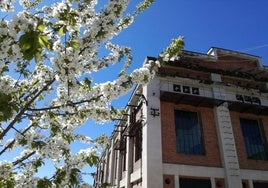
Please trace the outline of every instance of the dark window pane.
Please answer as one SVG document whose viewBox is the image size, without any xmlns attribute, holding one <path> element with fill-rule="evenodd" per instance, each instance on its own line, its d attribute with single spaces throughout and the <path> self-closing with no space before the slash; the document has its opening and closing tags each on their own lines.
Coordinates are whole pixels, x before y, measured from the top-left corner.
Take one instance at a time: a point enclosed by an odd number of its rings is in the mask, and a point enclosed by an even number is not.
<svg viewBox="0 0 268 188">
<path fill-rule="evenodd" d="M 184 178 L 180 178 L 179 182 L 180 186 L 180 188 L 211 188 L 211 184 L 210 180 L 202 179 L 196 179 Z"/>
<path fill-rule="evenodd" d="M 242 182 L 242 188 L 248 188 L 247 184 L 244 182 Z"/>
<path fill-rule="evenodd" d="M 175 110 L 175 118 L 176 138 L 176 146 L 177 152 L 182 153 L 189 154 L 200 155 L 204 154 L 204 150 L 202 140 L 202 135 L 200 126 L 197 113 L 196 112 L 192 112 L 177 110 Z"/>
<path fill-rule="evenodd" d="M 268 183 L 260 182 L 254 182 L 253 185 L 254 188 L 268 188 Z"/>
<path fill-rule="evenodd" d="M 250 159 L 261 160 L 267 160 L 267 148 L 266 148 L 264 140 L 265 140 L 262 134 L 260 126 L 257 120 L 247 119 L 245 119 L 241 118 L 240 121 L 242 131 L 245 145 L 247 154 L 247 157 Z"/>
<path fill-rule="evenodd" d="M 135 150 L 135 161 L 139 160 L 141 158 L 142 150 L 142 128 L 140 124 L 139 127 L 135 132 L 134 140 Z"/>
</svg>

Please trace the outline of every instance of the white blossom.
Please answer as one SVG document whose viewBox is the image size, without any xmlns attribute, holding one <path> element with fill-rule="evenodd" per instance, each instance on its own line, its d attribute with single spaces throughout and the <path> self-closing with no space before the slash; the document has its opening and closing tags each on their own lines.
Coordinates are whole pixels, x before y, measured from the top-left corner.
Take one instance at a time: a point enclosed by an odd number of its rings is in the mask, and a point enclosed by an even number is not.
<svg viewBox="0 0 268 188">
<path fill-rule="evenodd" d="M 15 182 L 15 187 L 35 187 L 42 179 L 36 177 L 36 173 L 43 164 L 43 160 L 49 160 L 55 167 L 55 174 L 51 178 L 51 187 L 62 186 L 69 186 L 72 169 L 80 169 L 95 162 L 89 162 L 91 158 L 95 160 L 101 149 L 89 135 L 75 133 L 78 127 L 86 124 L 88 120 L 93 120 L 101 123 L 109 121 L 122 115 L 122 110 L 110 107 L 113 101 L 131 90 L 135 84 L 146 84 L 154 75 L 159 63 L 152 61 L 131 73 L 127 71 L 132 60 L 131 52 L 129 47 L 113 44 L 111 40 L 134 21 L 137 15 L 141 12 L 140 8 L 131 13 L 126 12 L 129 0 L 108 1 L 106 5 L 100 9 L 95 10 L 98 0 L 84 1 L 64 0 L 55 2 L 44 2 L 48 5 L 41 7 L 41 0 L 19 0 L 21 11 L 0 20 L 0 94 L 4 100 L 0 99 L 1 105 L 5 105 L 5 110 L 0 109 L 0 121 L 1 125 L 0 134 L 0 142 L 4 145 L 0 148 L 0 152 L 8 150 L 13 151 L 22 150 L 19 154 L 9 161 L 0 161 L 0 181 L 5 183 L 9 179 Z M 117 63 L 124 63 L 122 70 L 115 79 L 101 83 L 94 82 L 93 75 L 97 72 Z M 88 144 L 88 149 L 72 153 L 71 144 L 76 141 Z M 3 0 L 0 8 L 10 12 L 14 7 L 14 0 Z M 65 176 L 61 177 L 59 172 L 64 172 Z M 55 178 L 60 178 L 61 182 L 56 182 Z M 144 0 L 145 4 L 152 1 Z M 5 139 L 7 135 L 10 139 Z"/>
</svg>

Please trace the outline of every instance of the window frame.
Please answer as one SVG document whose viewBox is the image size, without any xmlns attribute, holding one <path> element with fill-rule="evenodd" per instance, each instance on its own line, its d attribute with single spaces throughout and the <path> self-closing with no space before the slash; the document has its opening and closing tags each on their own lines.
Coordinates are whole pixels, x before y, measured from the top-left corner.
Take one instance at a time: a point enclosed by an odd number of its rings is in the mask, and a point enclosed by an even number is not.
<svg viewBox="0 0 268 188">
<path fill-rule="evenodd" d="M 206 178 L 196 177 L 180 177 L 179 180 L 179 186 L 182 188 L 188 187 L 197 188 L 201 188 L 199 187 L 204 188 L 202 187 L 207 188 L 207 187 L 212 188 L 212 184 L 210 179 Z"/>
<path fill-rule="evenodd" d="M 191 155 L 202 156 L 206 155 L 206 151 L 205 147 L 204 136 L 203 127 L 201 119 L 201 115 L 199 111 L 195 111 L 187 109 L 175 108 L 174 111 L 174 120 L 175 128 L 176 146 L 176 152 L 182 154 Z M 192 152 L 188 151 L 188 152 L 183 149 L 180 150 L 180 145 L 179 143 L 180 139 L 178 139 L 177 130 L 178 129 L 176 123 L 176 111 L 181 111 L 185 113 L 190 113 L 195 114 L 195 115 L 197 122 L 198 128 L 197 126 L 198 131 L 198 135 L 196 135 L 200 137 L 199 143 L 201 146 L 201 151 L 199 152 Z M 191 143 L 194 143 L 193 139 Z M 194 144 L 193 145 L 194 147 Z"/>
<path fill-rule="evenodd" d="M 242 134 L 244 145 L 246 153 L 247 159 L 252 160 L 268 161 L 268 147 L 267 140 L 263 126 L 261 119 L 257 119 L 244 117 L 240 117 L 239 119 L 241 132 Z M 256 121 L 254 122 L 258 123 L 254 126 L 257 126 L 258 132 L 259 136 L 260 135 L 262 143 L 261 142 L 264 151 L 263 151 L 265 155 L 264 158 L 260 158 L 262 157 L 258 155 L 255 157 L 250 155 L 256 155 L 256 153 L 251 153 L 253 154 L 249 155 L 250 152 L 253 152 L 251 148 L 248 148 L 249 145 L 246 142 L 245 132 L 242 127 L 242 120 Z M 253 135 L 250 135 L 246 137 L 249 137 Z M 262 150 L 258 150 L 259 153 Z M 248 150 L 250 149 L 250 151 Z"/>
<path fill-rule="evenodd" d="M 135 162 L 139 160 L 140 158 L 141 160 L 142 154 L 142 144 L 143 140 L 142 137 L 142 127 L 141 122 L 139 125 L 138 123 L 138 128 L 135 130 L 134 135 L 134 160 Z"/>
<path fill-rule="evenodd" d="M 253 181 L 253 187 L 256 188 L 264 188 L 268 186 L 268 182 L 266 181 Z"/>
</svg>

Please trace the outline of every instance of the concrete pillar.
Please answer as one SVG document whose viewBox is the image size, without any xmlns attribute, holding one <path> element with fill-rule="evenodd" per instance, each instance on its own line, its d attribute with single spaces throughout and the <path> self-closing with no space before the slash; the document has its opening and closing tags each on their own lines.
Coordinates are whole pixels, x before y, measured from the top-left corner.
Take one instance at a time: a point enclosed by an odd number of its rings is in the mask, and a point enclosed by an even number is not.
<svg viewBox="0 0 268 188">
<path fill-rule="evenodd" d="M 110 152 L 110 156 L 109 171 L 109 178 L 108 182 L 112 185 L 114 185 L 114 171 L 115 165 L 114 167 L 115 163 L 115 158 L 114 160 L 115 156 L 114 144 L 114 140 L 112 138 L 111 143 Z"/>
<path fill-rule="evenodd" d="M 211 188 L 216 188 L 215 178 L 213 177 L 210 178 L 211 184 Z"/>
<path fill-rule="evenodd" d="M 114 174 L 113 187 L 118 188 L 119 188 L 119 181 L 120 183 L 119 176 L 119 152 L 120 151 L 116 150 L 114 152 L 115 159 L 114 172 Z"/>
<path fill-rule="evenodd" d="M 132 161 L 133 151 L 132 153 L 133 142 L 131 138 L 129 137 L 127 137 L 126 142 L 126 173 L 127 171 L 126 178 L 126 187 L 124 188 L 130 188 L 131 186 L 130 177 L 131 171 L 132 173 L 132 163 L 133 165 Z"/>
<path fill-rule="evenodd" d="M 142 163 L 142 171 L 143 175 L 142 180 L 142 187 L 155 188 L 163 188 L 163 176 L 162 153 L 161 129 L 160 103 L 160 81 L 157 79 L 153 79 L 147 86 L 143 87 L 143 93 L 148 102 L 148 106 L 143 109 L 143 114 L 145 117 L 145 121 L 143 125 L 143 129 L 142 158 L 143 162 Z M 151 115 L 152 109 L 157 109 L 160 111 L 156 111 L 155 116 Z"/>
<path fill-rule="evenodd" d="M 249 188 L 254 188 L 253 183 L 253 181 L 252 180 L 248 180 L 248 182 Z"/>
<path fill-rule="evenodd" d="M 121 178 L 122 174 L 121 176 L 122 172 L 122 159 L 121 152 L 119 149 L 118 156 L 117 171 L 117 188 L 120 188 L 120 182 Z"/>
<path fill-rule="evenodd" d="M 232 126 L 231 119 L 227 103 L 226 103 L 214 108 L 215 113 L 215 117 L 218 136 L 219 142 L 219 146 L 221 154 L 222 163 L 224 167 L 225 171 L 225 176 L 226 188 L 242 188 L 242 183 L 239 166 L 237 153 L 236 149 L 234 136 Z"/>
<path fill-rule="evenodd" d="M 174 177 L 174 182 L 175 188 L 180 188 L 179 181 L 179 177 L 180 176 L 176 175 Z"/>
<path fill-rule="evenodd" d="M 104 183 L 106 183 L 108 182 L 109 170 L 109 150 L 107 150 L 105 151 L 104 164 L 104 179 L 103 177 Z"/>
</svg>

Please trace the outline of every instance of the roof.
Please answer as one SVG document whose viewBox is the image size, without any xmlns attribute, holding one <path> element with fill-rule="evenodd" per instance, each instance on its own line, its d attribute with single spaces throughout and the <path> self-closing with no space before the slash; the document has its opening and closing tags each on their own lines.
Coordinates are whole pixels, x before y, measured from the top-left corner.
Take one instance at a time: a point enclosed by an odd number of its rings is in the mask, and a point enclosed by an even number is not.
<svg viewBox="0 0 268 188">
<path fill-rule="evenodd" d="M 234 56 L 247 59 L 255 60 L 257 61 L 259 66 L 262 66 L 261 61 L 261 57 L 259 56 L 254 55 L 242 52 L 232 50 L 216 47 L 212 47 L 208 50 L 207 55 L 215 56 L 216 57 L 221 56 L 219 57 L 227 56 L 231 55 Z"/>
</svg>

